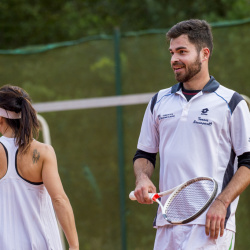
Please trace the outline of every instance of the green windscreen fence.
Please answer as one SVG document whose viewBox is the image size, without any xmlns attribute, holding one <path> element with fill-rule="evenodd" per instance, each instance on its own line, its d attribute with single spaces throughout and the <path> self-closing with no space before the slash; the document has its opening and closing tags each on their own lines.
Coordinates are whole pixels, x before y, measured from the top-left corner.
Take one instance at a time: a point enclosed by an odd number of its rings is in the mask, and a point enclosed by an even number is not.
<svg viewBox="0 0 250 250">
<path fill-rule="evenodd" d="M 157 205 L 142 205 L 129 200 L 128 195 L 135 185 L 132 163 L 132 159 L 136 150 L 137 142 L 144 113 L 147 103 L 118 107 L 110 107 L 44 112 L 39 113 L 46 119 L 50 128 L 51 141 L 57 155 L 60 175 L 66 192 L 71 202 L 74 211 L 80 243 L 80 249 L 89 250 L 95 249 L 110 250 L 152 250 L 156 230 L 152 228 L 152 222 L 156 213 Z M 118 94 L 127 95 L 145 93 L 153 93 L 163 88 L 170 87 L 176 83 L 170 65 L 170 56 L 168 50 L 168 44 L 165 37 L 167 29 L 125 33 L 116 31 L 113 36 L 101 35 L 63 43 L 40 46 L 30 46 L 22 49 L 0 51 L 0 73 L 1 85 L 10 84 L 21 86 L 31 95 L 34 103 L 38 103 L 114 96 Z M 223 85 L 245 95 L 250 97 L 250 61 L 249 57 L 250 51 L 250 20 L 212 24 L 214 37 L 214 49 L 210 64 L 210 73 Z M 241 196 L 237 212 L 236 250 L 247 249 L 250 245 L 247 228 L 249 223 L 250 211 L 249 188 Z M 152 179 L 158 187 L 159 159 Z"/>
</svg>

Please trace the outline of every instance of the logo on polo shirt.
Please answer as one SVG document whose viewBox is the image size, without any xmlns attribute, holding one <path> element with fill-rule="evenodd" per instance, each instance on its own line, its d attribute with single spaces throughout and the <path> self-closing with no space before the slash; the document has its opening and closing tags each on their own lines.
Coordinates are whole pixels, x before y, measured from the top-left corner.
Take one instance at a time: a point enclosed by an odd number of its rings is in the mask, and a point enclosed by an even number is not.
<svg viewBox="0 0 250 250">
<path fill-rule="evenodd" d="M 193 121 L 194 125 L 195 124 L 201 125 L 212 126 L 212 121 L 207 120 L 209 119 L 203 119 L 205 118 L 198 117 L 198 119 Z"/>
<path fill-rule="evenodd" d="M 172 113 L 170 113 L 168 114 L 158 115 L 158 119 L 159 121 L 163 119 L 172 118 L 176 116 Z"/>
<path fill-rule="evenodd" d="M 207 114 L 209 110 L 208 108 L 205 108 L 201 110 L 201 115 L 207 115 Z"/>
</svg>

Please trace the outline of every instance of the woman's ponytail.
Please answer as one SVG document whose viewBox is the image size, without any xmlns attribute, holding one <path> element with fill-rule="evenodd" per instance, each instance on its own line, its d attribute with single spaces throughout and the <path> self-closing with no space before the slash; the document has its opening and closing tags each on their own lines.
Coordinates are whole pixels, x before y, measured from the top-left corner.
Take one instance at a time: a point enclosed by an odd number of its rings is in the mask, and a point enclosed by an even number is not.
<svg viewBox="0 0 250 250">
<path fill-rule="evenodd" d="M 16 112 L 21 114 L 21 117 L 18 119 L 6 119 L 8 125 L 13 129 L 15 138 L 16 139 L 16 143 L 19 148 L 20 152 L 25 153 L 29 147 L 33 139 L 33 138 L 37 139 L 39 132 L 39 123 L 37 117 L 36 112 L 31 103 L 31 100 L 27 92 L 21 88 L 16 86 L 6 85 L 0 88 L 0 107 L 8 111 Z"/>
</svg>

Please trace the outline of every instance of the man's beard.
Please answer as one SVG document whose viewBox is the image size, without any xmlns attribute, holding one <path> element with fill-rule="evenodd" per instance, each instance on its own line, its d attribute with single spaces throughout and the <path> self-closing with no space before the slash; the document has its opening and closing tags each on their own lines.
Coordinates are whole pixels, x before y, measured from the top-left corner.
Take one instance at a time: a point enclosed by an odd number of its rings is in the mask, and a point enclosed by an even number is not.
<svg viewBox="0 0 250 250">
<path fill-rule="evenodd" d="M 198 56 L 197 56 L 196 60 L 187 68 L 186 69 L 186 73 L 184 74 L 180 73 L 176 73 L 175 75 L 175 79 L 179 82 L 187 82 L 192 78 L 198 73 L 201 71 L 201 65 L 202 65 L 200 60 Z M 176 64 L 178 65 L 177 62 Z"/>
</svg>

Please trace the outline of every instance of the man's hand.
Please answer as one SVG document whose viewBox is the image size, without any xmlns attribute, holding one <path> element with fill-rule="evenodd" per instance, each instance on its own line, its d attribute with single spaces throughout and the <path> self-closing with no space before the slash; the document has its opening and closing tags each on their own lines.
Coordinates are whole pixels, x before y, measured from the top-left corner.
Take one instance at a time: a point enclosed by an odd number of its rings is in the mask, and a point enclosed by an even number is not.
<svg viewBox="0 0 250 250">
<path fill-rule="evenodd" d="M 151 162 L 146 159 L 142 158 L 138 158 L 134 163 L 134 169 L 136 180 L 136 187 L 134 191 L 135 196 L 138 202 L 144 204 L 152 204 L 153 202 L 150 198 L 148 194 L 149 193 L 156 193 L 156 188 L 150 179 L 153 173 L 154 169 L 154 167 Z"/>
<path fill-rule="evenodd" d="M 139 203 L 146 204 L 152 204 L 153 202 L 150 198 L 148 194 L 149 193 L 156 193 L 156 188 L 149 178 L 147 176 L 143 176 L 145 177 L 140 178 L 140 180 L 135 183 L 137 184 L 134 193 L 136 198 Z"/>
<path fill-rule="evenodd" d="M 212 238 L 217 239 L 220 233 L 220 236 L 223 236 L 224 232 L 224 226 L 227 209 L 225 204 L 222 199 L 216 198 L 215 200 L 210 207 L 207 213 L 206 218 L 206 222 L 205 231 L 207 236 L 211 235 L 209 236 Z"/>
</svg>

